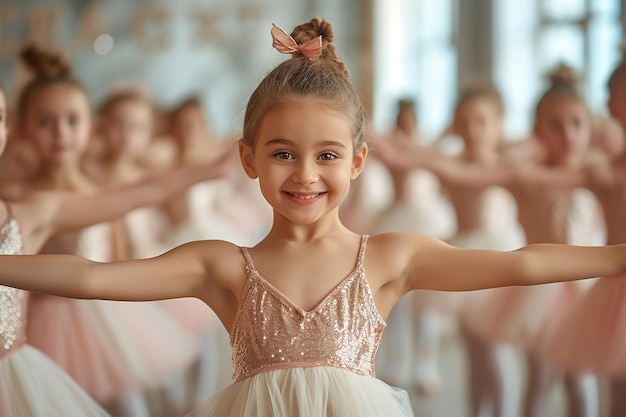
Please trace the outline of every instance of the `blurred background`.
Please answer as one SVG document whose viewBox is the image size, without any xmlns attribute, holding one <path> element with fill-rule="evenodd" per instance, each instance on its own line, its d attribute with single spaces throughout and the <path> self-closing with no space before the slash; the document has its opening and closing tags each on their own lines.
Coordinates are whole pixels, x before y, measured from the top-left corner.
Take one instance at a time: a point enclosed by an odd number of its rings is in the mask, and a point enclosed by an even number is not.
<svg viewBox="0 0 626 417">
<path fill-rule="evenodd" d="M 390 131 L 396 121 L 398 99 L 415 101 L 420 138 L 430 141 L 438 139 L 450 125 L 459 93 L 467 84 L 480 81 L 493 83 L 504 97 L 506 138 L 520 141 L 531 132 L 535 105 L 548 84 L 547 74 L 562 62 L 581 75 L 582 95 L 594 116 L 607 116 L 607 79 L 621 60 L 626 18 L 626 1 L 617 0 L 249 0 L 0 0 L 0 78 L 12 107 L 24 82 L 24 70 L 16 58 L 22 45 L 32 42 L 64 53 L 72 63 L 76 77 L 86 85 L 94 109 L 117 87 L 138 87 L 146 90 L 150 98 L 164 108 L 171 108 L 189 96 L 198 95 L 216 138 L 239 134 L 248 97 L 266 72 L 285 58 L 271 47 L 270 27 L 273 22 L 287 31 L 316 15 L 331 21 L 335 30 L 335 43 L 366 103 L 375 131 Z M 408 387 L 418 416 L 467 416 L 466 375 L 464 350 L 454 337 L 451 343 L 442 343 L 441 364 L 444 384 L 435 396 L 420 395 L 413 385 Z M 551 396 L 553 415 L 565 415 L 562 389 Z M 230 375 L 228 360 L 224 360 L 218 386 L 227 385 Z M 227 335 L 219 335 L 223 357 L 229 357 Z M 507 362 L 518 362 L 518 352 L 508 353 Z M 382 205 L 388 195 L 377 204 L 369 193 L 369 206 Z M 602 408 L 605 413 L 606 394 L 601 390 Z"/>
<path fill-rule="evenodd" d="M 459 90 L 465 83 L 480 80 L 492 81 L 501 90 L 507 109 L 506 129 L 508 137 L 519 138 L 529 131 L 532 109 L 546 81 L 546 73 L 560 62 L 566 63 L 584 76 L 583 87 L 587 102 L 595 113 L 605 114 L 606 82 L 611 70 L 619 60 L 626 5 L 621 0 L 436 0 L 305 0 L 297 2 L 282 0 L 182 0 L 178 1 L 138 0 L 3 0 L 0 4 L 0 76 L 11 97 L 19 86 L 20 72 L 14 57 L 24 42 L 31 41 L 64 51 L 73 63 L 76 74 L 87 86 L 95 103 L 101 100 L 114 85 L 144 86 L 156 101 L 167 107 L 192 93 L 200 93 L 216 133 L 230 133 L 239 130 L 247 98 L 265 71 L 283 58 L 272 49 L 269 29 L 272 21 L 288 31 L 295 25 L 314 15 L 325 17 L 334 24 L 338 47 L 365 99 L 376 127 L 384 130 L 394 121 L 396 100 L 401 97 L 415 99 L 422 132 L 427 137 L 436 137 L 446 128 Z"/>
</svg>

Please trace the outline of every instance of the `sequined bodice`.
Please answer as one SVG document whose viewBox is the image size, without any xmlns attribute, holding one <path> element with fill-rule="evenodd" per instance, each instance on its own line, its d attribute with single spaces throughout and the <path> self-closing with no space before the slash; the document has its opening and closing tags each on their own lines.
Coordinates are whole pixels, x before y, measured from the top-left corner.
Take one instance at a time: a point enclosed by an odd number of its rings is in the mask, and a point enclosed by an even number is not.
<svg viewBox="0 0 626 417">
<path fill-rule="evenodd" d="M 231 337 L 234 372 L 233 379 L 236 382 L 265 371 L 283 368 L 326 366 L 342 368 L 361 375 L 374 376 L 374 360 L 385 324 L 376 307 L 364 270 L 363 263 L 367 242 L 367 236 L 363 236 L 355 269 L 345 278 L 311 311 L 305 311 L 295 305 L 256 271 L 249 253 L 245 248 L 241 249 L 246 262 L 248 276 L 242 300 L 234 322 Z"/>
<path fill-rule="evenodd" d="M 5 286 L 0 286 L 0 359 L 5 356 L 19 349 L 25 342 L 25 332 L 26 292 Z M 18 224 L 15 219 L 11 218 L 0 230 L 0 254 L 18 254 L 22 252 L 22 243 L 20 231 Z"/>
</svg>

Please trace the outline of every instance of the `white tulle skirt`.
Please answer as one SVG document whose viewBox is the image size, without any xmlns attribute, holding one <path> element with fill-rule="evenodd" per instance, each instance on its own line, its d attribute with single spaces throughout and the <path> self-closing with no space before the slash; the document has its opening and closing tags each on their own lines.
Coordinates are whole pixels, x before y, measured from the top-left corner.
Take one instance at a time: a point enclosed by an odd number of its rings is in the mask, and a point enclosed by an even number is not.
<svg viewBox="0 0 626 417">
<path fill-rule="evenodd" d="M 18 351 L 0 360 L 0 417 L 65 417 L 74 416 L 105 417 L 109 415 L 77 385 L 66 373 L 51 360 L 37 350 L 29 346 L 25 346 Z"/>
<path fill-rule="evenodd" d="M 346 370 L 330 367 L 312 367 L 310 368 L 294 368 L 274 370 L 258 374 L 230 386 L 210 398 L 186 416 L 189 417 L 269 417 L 395 417 L 414 416 L 408 394 L 403 390 L 389 386 L 381 380 L 371 377 L 361 376 Z"/>
</svg>

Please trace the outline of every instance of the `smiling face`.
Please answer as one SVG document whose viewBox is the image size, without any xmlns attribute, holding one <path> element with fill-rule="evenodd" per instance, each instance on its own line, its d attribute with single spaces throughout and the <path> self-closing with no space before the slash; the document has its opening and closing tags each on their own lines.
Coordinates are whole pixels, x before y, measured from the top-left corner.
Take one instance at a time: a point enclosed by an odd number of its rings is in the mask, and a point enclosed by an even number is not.
<svg viewBox="0 0 626 417">
<path fill-rule="evenodd" d="M 551 164 L 561 166 L 576 166 L 580 164 L 590 144 L 592 128 L 588 112 L 582 101 L 572 96 L 564 95 L 555 95 L 548 98 L 541 104 L 535 125 L 535 132 L 537 136 L 546 146 Z"/>
<path fill-rule="evenodd" d="M 276 216 L 282 216 L 293 224 L 304 225 L 312 224 L 329 215 L 338 217 L 338 208 L 348 194 L 351 181 L 359 175 L 363 167 L 367 153 L 367 147 L 363 144 L 355 152 L 350 122 L 343 114 L 318 101 L 291 101 L 276 106 L 267 112 L 260 125 L 259 133 L 252 148 L 240 142 L 240 153 L 244 169 L 251 178 L 258 178 L 263 195 L 274 210 Z"/>
<path fill-rule="evenodd" d="M 20 123 L 22 134 L 34 144 L 42 157 L 46 160 L 57 163 L 77 159 L 85 151 L 91 132 L 91 120 L 88 100 L 84 92 L 74 86 L 66 84 L 54 84 L 41 89 L 33 95 Z"/>
</svg>

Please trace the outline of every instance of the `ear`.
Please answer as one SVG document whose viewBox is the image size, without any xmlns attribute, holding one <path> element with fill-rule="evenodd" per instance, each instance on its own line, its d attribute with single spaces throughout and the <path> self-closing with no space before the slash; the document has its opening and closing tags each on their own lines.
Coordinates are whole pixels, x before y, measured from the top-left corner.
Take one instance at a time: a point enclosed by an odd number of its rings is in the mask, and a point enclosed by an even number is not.
<svg viewBox="0 0 626 417">
<path fill-rule="evenodd" d="M 368 153 L 368 147 L 366 144 L 362 144 L 356 151 L 353 157 L 352 167 L 351 174 L 351 180 L 355 180 L 361 173 L 365 165 Z"/>
<path fill-rule="evenodd" d="M 238 150 L 241 163 L 244 170 L 249 178 L 254 179 L 258 178 L 258 174 L 255 167 L 254 160 L 254 156 L 253 149 L 248 145 L 244 143 L 243 138 L 238 141 Z"/>
</svg>

